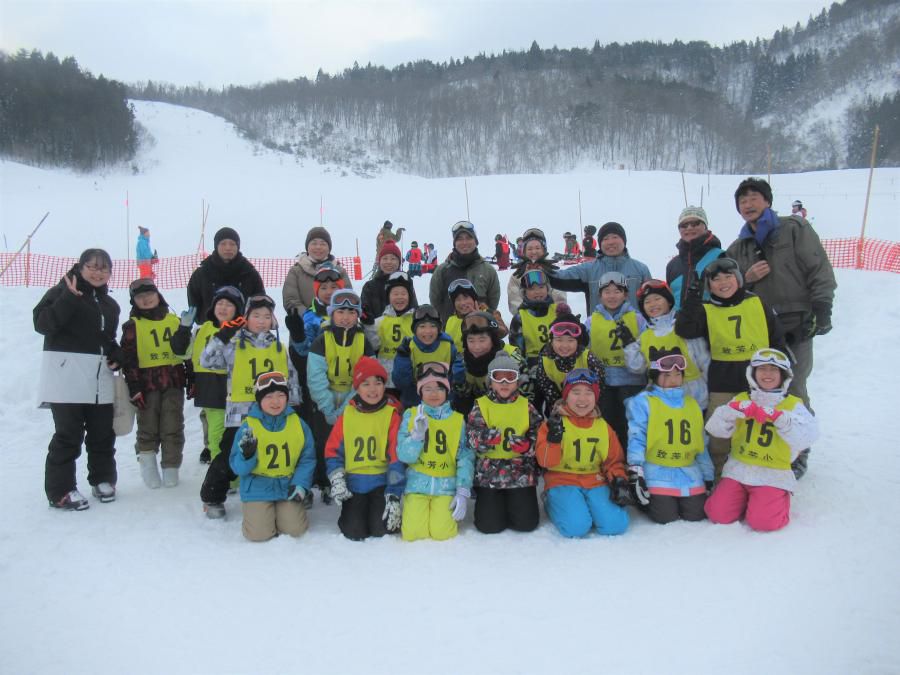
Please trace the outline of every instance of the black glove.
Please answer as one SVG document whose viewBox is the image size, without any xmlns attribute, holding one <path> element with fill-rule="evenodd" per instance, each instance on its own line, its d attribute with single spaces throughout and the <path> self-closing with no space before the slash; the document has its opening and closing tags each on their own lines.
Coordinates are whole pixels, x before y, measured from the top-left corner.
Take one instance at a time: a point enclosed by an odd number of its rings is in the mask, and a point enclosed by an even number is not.
<svg viewBox="0 0 900 675">
<path fill-rule="evenodd" d="M 687 288 L 686 299 L 695 299 L 701 302 L 703 291 L 701 281 L 699 276 L 693 273 L 691 281 Z"/>
<path fill-rule="evenodd" d="M 614 503 L 623 507 L 631 505 L 634 503 L 632 495 L 629 487 L 628 480 L 622 477 L 614 477 L 610 484 L 610 500 Z"/>
<path fill-rule="evenodd" d="M 563 419 L 558 415 L 553 415 L 547 419 L 548 430 L 547 437 L 548 442 L 555 443 L 560 443 L 562 440 L 564 429 Z"/>
<path fill-rule="evenodd" d="M 641 469 L 632 467 L 628 468 L 628 481 L 629 487 L 633 495 L 635 501 L 638 505 L 645 506 L 649 504 L 650 500 L 650 494 Z"/>
<path fill-rule="evenodd" d="M 832 330 L 831 316 L 832 308 L 830 304 L 824 303 L 814 303 L 813 308 L 814 317 L 813 330 L 809 337 L 816 335 L 824 335 Z"/>
<path fill-rule="evenodd" d="M 295 308 L 285 317 L 285 325 L 289 331 L 291 342 L 300 343 L 305 340 L 305 328 L 302 316 L 301 316 Z"/>
<path fill-rule="evenodd" d="M 256 453 L 258 444 L 257 439 L 253 436 L 252 431 L 248 428 L 246 428 L 239 442 L 239 446 L 245 459 L 249 459 Z"/>
<path fill-rule="evenodd" d="M 616 321 L 616 327 L 613 331 L 621 343 L 623 347 L 627 346 L 635 342 L 636 340 L 633 334 L 627 325 L 622 320 Z"/>
<path fill-rule="evenodd" d="M 371 310 L 367 306 L 363 306 L 362 311 L 360 318 L 360 322 L 364 325 L 374 325 L 375 318 L 372 314 Z"/>
<path fill-rule="evenodd" d="M 243 316 L 239 316 L 231 321 L 227 321 L 223 323 L 221 328 L 215 335 L 222 343 L 227 344 L 238 331 L 242 327 L 245 325 L 246 321 Z"/>
</svg>

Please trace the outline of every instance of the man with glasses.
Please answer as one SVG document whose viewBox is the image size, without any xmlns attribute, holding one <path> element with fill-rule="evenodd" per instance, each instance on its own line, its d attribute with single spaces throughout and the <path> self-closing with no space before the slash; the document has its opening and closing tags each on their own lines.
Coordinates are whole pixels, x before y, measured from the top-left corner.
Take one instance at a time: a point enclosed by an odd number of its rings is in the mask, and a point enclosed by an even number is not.
<svg viewBox="0 0 900 675">
<path fill-rule="evenodd" d="M 478 240 L 474 225 L 468 221 L 460 221 L 452 226 L 453 242 L 453 250 L 446 261 L 438 266 L 432 276 L 430 287 L 430 302 L 438 310 L 441 320 L 445 323 L 455 311 L 447 290 L 453 280 L 465 278 L 472 282 L 480 302 L 485 303 L 491 312 L 497 309 L 500 297 L 500 286 L 496 269 L 481 256 L 478 250 Z"/>
<path fill-rule="evenodd" d="M 703 207 L 689 206 L 681 211 L 678 221 L 679 240 L 676 245 L 678 255 L 668 262 L 666 268 L 666 278 L 674 299 L 674 309 L 680 309 L 688 288 L 693 280 L 702 278 L 703 271 L 710 262 L 725 255 L 720 241 L 708 228 L 708 217 Z M 707 294 L 703 299 L 709 299 Z"/>
</svg>

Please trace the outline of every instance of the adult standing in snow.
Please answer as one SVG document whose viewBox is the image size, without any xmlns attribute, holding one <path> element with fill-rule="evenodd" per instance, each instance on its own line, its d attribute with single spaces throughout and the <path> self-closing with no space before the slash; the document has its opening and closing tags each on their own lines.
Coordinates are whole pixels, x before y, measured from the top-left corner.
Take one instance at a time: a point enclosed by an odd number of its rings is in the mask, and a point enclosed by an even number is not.
<svg viewBox="0 0 900 675">
<path fill-rule="evenodd" d="M 786 341 L 794 361 L 793 374 L 789 392 L 802 399 L 807 408 L 811 410 L 806 382 L 813 368 L 813 338 L 828 333 L 832 328 L 831 318 L 836 282 L 833 269 L 818 236 L 809 222 L 799 215 L 780 217 L 772 209 L 772 189 L 766 181 L 758 178 L 747 178 L 739 184 L 734 196 L 736 208 L 745 221 L 738 238 L 728 247 L 727 254 L 738 262 L 748 289 L 755 293 L 776 312 L 784 329 Z M 809 450 L 804 450 L 792 465 L 798 478 L 806 472 Z"/>
<path fill-rule="evenodd" d="M 89 504 L 76 488 L 76 461 L 80 454 L 83 440 L 88 456 L 88 480 L 94 496 L 101 502 L 114 501 L 117 478 L 113 424 L 114 385 L 112 373 L 121 361 L 121 351 L 115 340 L 120 310 L 118 304 L 109 296 L 108 287 L 112 264 L 109 254 L 103 249 L 88 249 L 81 254 L 79 261 L 58 284 L 46 292 L 33 311 L 34 328 L 44 339 L 39 391 L 41 406 L 51 408 L 55 430 L 49 445 L 45 466 L 45 493 L 52 507 L 70 510 L 85 510 Z"/>
<path fill-rule="evenodd" d="M 138 226 L 139 234 L 136 244 L 135 258 L 137 263 L 138 271 L 138 278 L 156 278 L 152 267 L 157 260 L 156 252 L 150 247 L 150 229 Z"/>
<path fill-rule="evenodd" d="M 456 279 L 467 278 L 473 285 L 480 301 L 485 303 L 491 312 L 496 310 L 499 302 L 500 294 L 499 280 L 496 269 L 480 255 L 475 227 L 470 221 L 462 220 L 452 225 L 453 249 L 446 261 L 438 266 L 432 276 L 430 287 L 430 296 L 431 304 L 436 307 L 443 323 L 455 312 L 448 291 L 449 284 Z"/>
<path fill-rule="evenodd" d="M 400 270 L 401 264 L 401 252 L 395 241 L 388 240 L 382 247 L 376 260 L 377 270 L 372 278 L 364 284 L 360 298 L 362 305 L 362 322 L 370 326 L 375 319 L 383 314 L 388 304 L 387 289 L 387 283 L 391 274 Z M 417 307 L 418 303 L 414 287 L 410 284 L 410 307 Z"/>
<path fill-rule="evenodd" d="M 313 284 L 315 275 L 319 267 L 327 262 L 340 271 L 344 283 L 343 288 L 352 290 L 352 284 L 345 269 L 337 263 L 332 253 L 332 238 L 325 227 L 315 226 L 308 231 L 305 241 L 305 252 L 298 255 L 283 284 L 283 305 L 288 316 L 287 325 L 291 328 L 292 316 L 299 317 L 302 325 L 302 316 L 311 305 L 315 296 Z"/>
<path fill-rule="evenodd" d="M 250 261 L 243 256 L 240 250 L 240 237 L 233 228 L 223 227 L 217 231 L 214 237 L 214 251 L 199 266 L 192 274 L 187 286 L 187 298 L 189 307 L 196 308 L 195 322 L 200 323 L 205 322 L 213 296 L 218 289 L 224 286 L 233 286 L 242 292 L 244 298 L 265 293 L 264 285 L 260 275 Z"/>
<path fill-rule="evenodd" d="M 630 257 L 627 247 L 627 237 L 623 226 L 616 222 L 606 222 L 600 229 L 598 235 L 600 254 L 596 259 L 574 266 L 554 271 L 550 276 L 551 285 L 555 288 L 567 291 L 580 291 L 585 294 L 588 314 L 599 304 L 599 281 L 607 272 L 620 272 L 626 277 L 629 301 L 632 307 L 638 307 L 636 294 L 642 283 L 652 277 L 646 264 Z"/>
<path fill-rule="evenodd" d="M 542 230 L 535 228 L 527 229 L 521 238 L 522 242 L 522 261 L 517 264 L 508 282 L 507 291 L 508 306 L 511 315 L 515 316 L 520 308 L 523 300 L 523 293 L 521 285 L 521 280 L 525 273 L 532 270 L 542 270 L 548 276 L 557 269 L 553 261 L 549 259 L 546 238 Z M 566 302 L 566 293 L 552 289 L 551 293 L 552 301 L 557 304 Z"/>
<path fill-rule="evenodd" d="M 399 228 L 394 232 L 392 221 L 386 220 L 376 236 L 376 248 L 375 246 L 376 258 L 385 242 L 389 241 L 398 242 L 402 237 L 405 228 Z"/>
<path fill-rule="evenodd" d="M 725 256 L 720 240 L 708 229 L 708 217 L 703 207 L 689 206 L 681 211 L 678 221 L 679 240 L 676 245 L 678 255 L 668 262 L 666 268 L 666 279 L 674 299 L 674 309 L 678 310 L 681 306 L 691 282 L 695 279 L 702 279 L 703 270 L 711 261 Z M 708 292 L 703 298 L 708 300 Z"/>
</svg>

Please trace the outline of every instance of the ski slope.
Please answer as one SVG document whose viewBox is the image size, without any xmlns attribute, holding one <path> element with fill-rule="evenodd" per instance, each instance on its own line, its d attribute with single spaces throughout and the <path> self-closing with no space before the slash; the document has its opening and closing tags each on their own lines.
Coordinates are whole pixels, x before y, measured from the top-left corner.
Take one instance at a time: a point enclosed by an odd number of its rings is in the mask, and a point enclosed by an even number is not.
<svg viewBox="0 0 900 675">
<path fill-rule="evenodd" d="M 616 539 L 563 540 L 545 518 L 536 533 L 484 536 L 473 529 L 470 513 L 457 540 L 405 543 L 394 537 L 358 543 L 345 540 L 336 527 L 338 509 L 315 503 L 307 536 L 251 545 L 241 537 L 239 500 L 230 497 L 226 522 L 206 520 L 197 494 L 206 468 L 196 463 L 202 442 L 196 410 L 187 404 L 185 459 L 178 488 L 150 491 L 141 484 L 131 436 L 118 439 L 118 501 L 73 514 L 48 509 L 43 492 L 43 463 L 53 426 L 49 411 L 35 409 L 42 337 L 33 332 L 31 310 L 46 289 L 0 289 L 5 331 L 0 331 L 0 423 L 3 429 L 4 517 L 0 521 L 1 671 L 11 673 L 454 673 L 900 673 L 900 572 L 900 516 L 895 506 L 900 480 L 900 454 L 895 450 L 896 378 L 891 365 L 900 328 L 899 275 L 841 270 L 832 333 L 816 340 L 817 365 L 809 386 L 823 434 L 793 501 L 792 523 L 780 533 L 756 534 L 740 524 L 678 523 L 659 527 L 633 511 L 630 531 Z M 320 195 L 337 254 L 352 254 L 358 236 L 363 257 L 371 259 L 375 231 L 386 217 L 419 241 L 435 241 L 442 258 L 450 246 L 449 225 L 466 214 L 462 179 L 429 181 L 397 174 L 374 180 L 341 177 L 334 167 L 299 166 L 292 158 L 256 148 L 215 117 L 171 106 L 139 103 L 136 112 L 156 140 L 131 169 L 88 176 L 0 162 L 0 228 L 14 249 L 47 209 L 51 213 L 31 250 L 73 256 L 88 246 L 105 245 L 116 258 L 125 256 L 125 190 L 131 201 L 130 249 L 139 224 L 149 226 L 161 256 L 191 252 L 199 240 L 200 198 L 212 203 L 207 243 L 222 224 L 237 227 L 248 256 L 290 256 L 301 250 L 308 226 L 318 224 Z M 495 232 L 516 233 L 539 224 L 561 245 L 561 232 L 578 227 L 577 192 L 581 189 L 585 224 L 616 220 L 626 225 L 631 252 L 660 276 L 677 238 L 674 222 L 683 203 L 680 174 L 585 171 L 579 174 L 468 178 L 471 213 L 486 252 Z M 822 236 L 853 236 L 861 217 L 867 172 L 843 171 L 773 176 L 777 209 L 787 212 L 791 199 L 802 198 Z M 868 235 L 897 240 L 900 170 L 876 172 Z M 705 199 L 713 229 L 727 245 L 740 227 L 731 196 L 740 176 L 710 177 L 711 193 Z M 184 292 L 165 293 L 174 310 L 185 308 Z M 686 176 L 688 189 L 698 194 L 707 177 Z M 79 461 L 79 486 L 87 493 L 85 458 Z M 427 297 L 427 277 L 416 281 L 419 298 Z M 114 295 L 127 315 L 127 292 Z"/>
</svg>

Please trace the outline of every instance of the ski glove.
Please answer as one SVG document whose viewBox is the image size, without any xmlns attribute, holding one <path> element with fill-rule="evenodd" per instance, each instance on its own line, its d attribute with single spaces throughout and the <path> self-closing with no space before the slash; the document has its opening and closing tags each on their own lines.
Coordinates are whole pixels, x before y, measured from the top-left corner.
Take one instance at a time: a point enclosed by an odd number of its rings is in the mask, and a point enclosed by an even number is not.
<svg viewBox="0 0 900 675">
<path fill-rule="evenodd" d="M 702 300 L 702 287 L 700 278 L 697 274 L 693 274 L 690 283 L 687 288 L 686 299 L 692 299 L 698 301 L 698 302 Z"/>
<path fill-rule="evenodd" d="M 635 338 L 629 327 L 621 320 L 616 322 L 616 328 L 614 329 L 614 333 L 624 347 L 637 341 Z"/>
<path fill-rule="evenodd" d="M 302 343 L 305 339 L 305 329 L 303 319 L 296 309 L 293 309 L 285 318 L 285 325 L 289 331 L 291 341 L 297 343 Z"/>
<path fill-rule="evenodd" d="M 467 510 L 467 502 L 471 493 L 467 488 L 461 487 L 457 487 L 455 496 L 451 500 L 449 507 L 451 511 L 451 517 L 457 522 L 462 521 L 465 517 Z"/>
<path fill-rule="evenodd" d="M 221 328 L 215 335 L 223 344 L 228 344 L 241 327 L 243 327 L 246 323 L 244 316 L 239 316 L 234 319 L 235 320 L 223 322 Z"/>
<path fill-rule="evenodd" d="M 514 434 L 511 434 L 507 439 L 508 449 L 519 454 L 525 454 L 531 447 L 531 442 L 527 437 Z"/>
<path fill-rule="evenodd" d="M 258 442 L 254 436 L 252 430 L 248 427 L 246 427 L 240 439 L 239 444 L 243 457 L 248 460 L 256 453 Z"/>
<path fill-rule="evenodd" d="M 138 393 L 131 397 L 130 401 L 137 409 L 141 410 L 145 410 L 145 401 L 144 396 L 142 392 L 138 392 Z"/>
<path fill-rule="evenodd" d="M 629 487 L 632 491 L 635 500 L 639 505 L 644 506 L 648 505 L 650 501 L 650 495 L 643 473 L 643 468 L 639 465 L 630 465 L 627 470 Z"/>
<path fill-rule="evenodd" d="M 180 325 L 184 327 L 190 328 L 193 324 L 196 316 L 197 311 L 197 307 L 190 307 L 181 313 L 180 318 Z"/>
<path fill-rule="evenodd" d="M 546 438 L 548 442 L 557 444 L 562 442 L 564 426 L 561 416 L 557 415 L 552 415 L 547 422 L 548 430 Z"/>
<path fill-rule="evenodd" d="M 424 441 L 428 426 L 427 416 L 425 415 L 423 406 L 419 405 L 416 409 L 416 414 L 414 418 L 413 428 L 409 435 L 414 441 Z"/>
<path fill-rule="evenodd" d="M 492 447 L 500 444 L 502 437 L 501 430 L 494 428 L 486 428 L 481 433 L 481 441 L 483 445 Z"/>
<path fill-rule="evenodd" d="M 401 522 L 401 513 L 400 498 L 396 495 L 388 495 L 386 498 L 386 505 L 382 517 L 386 529 L 388 533 L 394 533 L 399 530 Z"/>
<path fill-rule="evenodd" d="M 617 476 L 612 479 L 610 483 L 610 500 L 619 506 L 623 507 L 631 505 L 635 502 L 629 487 L 629 483 L 627 479 L 623 477 Z"/>
<path fill-rule="evenodd" d="M 823 303 L 814 303 L 813 308 L 813 317 L 811 323 L 812 324 L 807 332 L 807 337 L 811 338 L 817 335 L 824 335 L 832 330 L 831 316 L 832 310 L 831 304 Z"/>
<path fill-rule="evenodd" d="M 307 494 L 307 490 L 300 486 L 291 486 L 291 489 L 288 499 L 294 501 L 302 503 Z"/>
<path fill-rule="evenodd" d="M 331 484 L 331 496 L 335 503 L 339 506 L 344 502 L 350 499 L 354 495 L 350 491 L 346 482 L 345 471 L 342 469 L 337 469 L 327 476 Z"/>
</svg>

